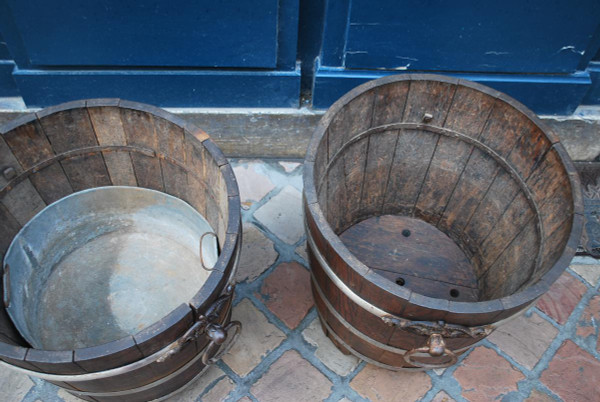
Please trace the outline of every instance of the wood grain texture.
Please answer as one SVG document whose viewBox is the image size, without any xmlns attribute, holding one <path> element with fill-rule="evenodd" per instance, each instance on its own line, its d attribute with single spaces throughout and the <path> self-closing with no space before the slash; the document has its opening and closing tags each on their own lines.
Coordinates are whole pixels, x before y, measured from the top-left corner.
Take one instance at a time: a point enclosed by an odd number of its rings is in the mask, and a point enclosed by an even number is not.
<svg viewBox="0 0 600 402">
<path fill-rule="evenodd" d="M 392 85 L 383 85 L 377 88 L 374 103 L 374 108 L 372 120 L 372 126 L 375 127 L 387 124 L 395 123 L 403 121 L 403 117 L 410 86 L 410 81 L 403 82 Z"/>
<path fill-rule="evenodd" d="M 36 119 L 23 125 L 16 127 L 4 135 L 6 142 L 21 165 L 24 170 L 29 170 L 40 163 L 49 159 L 55 156 L 54 151 L 42 127 Z M 51 203 L 73 192 L 72 187 L 61 165 L 50 165 L 40 170 L 31 177 L 31 181 L 44 201 L 47 203 Z"/>
<path fill-rule="evenodd" d="M 408 122 L 419 123 L 423 122 L 425 114 L 429 114 L 433 117 L 427 123 L 429 124 L 442 127 L 443 125 L 456 90 L 456 85 L 452 82 L 444 82 L 428 80 L 412 80 L 410 84 L 410 88 L 407 99 L 403 121 Z"/>
<path fill-rule="evenodd" d="M 77 350 L 74 351 L 74 362 L 79 366 L 88 372 L 95 372 L 105 370 L 121 366 L 140 360 L 143 356 L 136 344 L 132 336 L 131 336 L 105 344 Z"/>
<path fill-rule="evenodd" d="M 426 131 L 416 130 L 400 130 L 389 178 L 383 209 L 383 214 L 393 214 L 412 215 L 424 178 L 427 173 L 432 156 L 436 147 L 439 136 Z"/>
<path fill-rule="evenodd" d="M 118 107 L 114 106 L 98 107 L 90 107 L 88 104 L 88 112 L 99 146 L 123 146 L 127 144 L 126 138 L 121 119 L 121 113 Z M 137 183 L 130 155 L 126 152 L 103 152 L 104 160 L 113 185 L 137 186 Z"/>
<path fill-rule="evenodd" d="M 339 236 L 351 253 L 352 253 L 370 268 L 385 277 L 398 286 L 405 286 L 415 292 L 435 298 L 451 298 L 451 289 L 458 293 L 454 298 L 458 301 L 477 301 L 478 297 L 477 277 L 474 269 L 468 259 L 452 240 L 433 226 L 418 219 L 388 215 L 384 215 L 365 220 L 353 226 Z"/>
<path fill-rule="evenodd" d="M 29 179 L 27 179 L 18 183 L 9 191 L 5 193 L 3 197 L 0 198 L 0 202 L 21 225 L 24 225 L 47 205 L 45 203 Z"/>
<path fill-rule="evenodd" d="M 382 213 L 384 200 L 388 185 L 389 178 L 399 134 L 398 130 L 380 132 L 375 135 L 372 141 L 370 141 L 364 175 L 364 180 L 360 202 L 360 215 L 362 219 L 376 214 L 378 215 Z"/>
</svg>

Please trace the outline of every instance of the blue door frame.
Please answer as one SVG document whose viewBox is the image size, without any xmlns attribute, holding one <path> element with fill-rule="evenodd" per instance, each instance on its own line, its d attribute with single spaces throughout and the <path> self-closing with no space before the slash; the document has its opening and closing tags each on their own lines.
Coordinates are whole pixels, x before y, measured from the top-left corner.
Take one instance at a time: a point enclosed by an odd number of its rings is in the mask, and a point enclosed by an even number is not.
<svg viewBox="0 0 600 402">
<path fill-rule="evenodd" d="M 466 0 L 270 0 L 217 2 L 213 1 L 155 0 L 136 2 L 129 0 L 100 0 L 92 2 L 0 0 L 0 96 L 21 95 L 29 107 L 41 107 L 75 99 L 97 97 L 120 97 L 167 107 L 298 107 L 302 89 L 314 108 L 325 109 L 347 91 L 368 80 L 404 72 L 426 72 L 456 76 L 476 81 L 510 94 L 540 114 L 569 114 L 582 104 L 600 104 L 600 2 L 589 0 L 515 0 L 474 2 Z"/>
</svg>

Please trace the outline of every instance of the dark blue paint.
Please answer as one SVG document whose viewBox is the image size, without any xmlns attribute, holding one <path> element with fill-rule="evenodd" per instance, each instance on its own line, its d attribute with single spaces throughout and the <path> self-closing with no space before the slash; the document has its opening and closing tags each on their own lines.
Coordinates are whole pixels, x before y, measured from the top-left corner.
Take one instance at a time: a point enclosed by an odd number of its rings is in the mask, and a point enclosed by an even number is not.
<svg viewBox="0 0 600 402">
<path fill-rule="evenodd" d="M 314 71 L 315 61 L 321 50 L 321 45 L 323 34 L 323 21 L 325 9 L 325 0 L 300 0 L 299 30 L 298 47 L 298 57 L 301 62 L 302 71 L 301 88 L 303 92 L 307 93 L 312 90 L 312 86 L 314 75 Z"/>
<path fill-rule="evenodd" d="M 277 70 L 295 70 L 296 66 L 297 58 L 298 28 L 299 10 L 299 0 L 279 0 L 278 15 L 278 19 L 277 23 L 278 29 L 278 50 Z"/>
<path fill-rule="evenodd" d="M 342 66 L 343 62 L 347 31 L 348 27 L 349 6 L 350 0 L 326 0 L 325 17 L 325 22 L 321 58 L 323 65 L 332 66 Z"/>
<path fill-rule="evenodd" d="M 405 68 L 413 70 L 530 73 L 574 73 L 600 22 L 600 2 L 593 0 L 566 1 L 562 0 L 525 0 L 483 1 L 458 0 L 452 1 L 430 0 L 375 1 L 371 0 L 352 0 L 345 52 L 345 67 L 353 69 Z"/>
<path fill-rule="evenodd" d="M 15 66 L 15 64 L 11 61 L 4 60 L 0 60 L 0 97 L 8 97 L 19 96 L 19 92 L 15 82 L 12 75 L 12 72 Z"/>
<path fill-rule="evenodd" d="M 539 114 L 569 114 L 573 112 L 585 95 L 591 83 L 589 75 L 585 71 L 566 76 L 542 75 L 503 75 L 456 73 L 449 75 L 474 81 L 489 86 L 512 96 Z M 351 89 L 365 82 L 399 72 L 371 71 L 342 71 L 320 67 L 316 73 L 313 97 L 313 107 L 317 109 L 325 109 Z"/>
<path fill-rule="evenodd" d="M 136 66 L 182 67 L 236 67 L 275 68 L 277 63 L 277 40 L 278 0 L 234 1 L 224 1 L 146 0 L 142 1 L 120 0 L 73 1 L 65 0 L 55 0 L 50 2 L 43 0 L 1 0 L 8 5 L 9 15 L 5 18 L 11 18 L 18 30 L 29 66 L 124 66 L 130 68 Z"/>
<path fill-rule="evenodd" d="M 587 105 L 600 105 L 600 61 L 594 61 L 589 64 L 587 71 L 590 75 L 591 81 L 592 79 L 592 84 L 589 89 L 582 102 L 582 104 Z"/>
<path fill-rule="evenodd" d="M 0 60 L 12 60 L 12 56 L 10 54 L 5 42 L 0 34 Z"/>
<path fill-rule="evenodd" d="M 31 107 L 43 107 L 77 99 L 101 97 L 118 97 L 165 107 L 298 107 L 300 88 L 300 68 L 293 71 L 275 72 L 253 71 L 249 72 L 231 71 L 142 70 L 128 71 L 61 71 L 15 70 L 14 76 L 26 104 Z"/>
</svg>

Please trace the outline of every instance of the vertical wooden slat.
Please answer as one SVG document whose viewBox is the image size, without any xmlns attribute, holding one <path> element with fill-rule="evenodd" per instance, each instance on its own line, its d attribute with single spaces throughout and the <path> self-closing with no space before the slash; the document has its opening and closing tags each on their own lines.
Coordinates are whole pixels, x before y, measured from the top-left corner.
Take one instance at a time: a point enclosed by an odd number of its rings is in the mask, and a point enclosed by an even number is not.
<svg viewBox="0 0 600 402">
<path fill-rule="evenodd" d="M 19 223 L 21 226 L 25 224 L 46 206 L 46 205 L 29 179 L 26 179 L 17 184 L 0 199 L 0 201 L 10 213 Z"/>
<path fill-rule="evenodd" d="M 473 150 L 473 146 L 461 140 L 442 136 L 439 140 L 436 152 L 432 159 L 427 176 L 424 181 L 420 196 L 416 206 L 415 215 L 436 226 L 442 217 L 471 157 Z M 490 115 L 495 99 L 490 96 L 466 87 L 457 87 L 449 110 L 444 123 L 444 127 L 475 139 L 478 138 Z"/>
<path fill-rule="evenodd" d="M 520 127 L 522 134 L 519 140 L 516 144 L 508 157 L 508 162 L 525 181 L 530 175 L 539 164 L 552 145 L 541 130 L 530 121 L 525 120 Z"/>
<path fill-rule="evenodd" d="M 379 133 L 373 135 L 370 144 L 368 153 L 361 198 L 361 218 L 383 213 L 382 212 L 386 189 L 392 165 L 399 134 L 399 130 L 392 130 Z"/>
<path fill-rule="evenodd" d="M 17 127 L 4 135 L 5 139 L 16 158 L 25 170 L 30 169 L 36 165 L 55 156 L 55 154 L 41 126 L 37 120 L 33 120 L 23 125 Z M 55 163 L 42 169 L 30 177 L 31 182 L 37 190 L 43 200 L 48 204 L 74 192 L 62 167 L 59 163 Z"/>
<path fill-rule="evenodd" d="M 512 294 L 529 278 L 534 268 L 533 264 L 537 255 L 539 247 L 539 238 L 536 234 L 536 224 L 532 219 L 514 239 L 490 268 L 482 279 L 483 287 L 483 296 L 484 300 L 488 300 Z"/>
<path fill-rule="evenodd" d="M 8 182 L 7 176 L 5 178 L 4 172 L 12 168 L 14 178 L 15 177 L 24 171 L 21 166 L 5 141 L 3 137 L 0 134 L 0 188 L 4 187 Z"/>
<path fill-rule="evenodd" d="M 425 114 L 429 114 L 433 117 L 427 123 L 434 126 L 442 126 L 444 122 L 456 88 L 455 84 L 451 82 L 443 82 L 417 79 L 411 81 L 403 121 L 409 123 L 423 123 Z"/>
<path fill-rule="evenodd" d="M 121 119 L 126 139 L 127 145 L 144 148 L 150 151 L 156 151 L 158 144 L 157 138 L 155 133 L 153 117 L 148 113 L 137 110 L 121 108 Z M 159 191 L 164 191 L 164 185 L 160 163 L 156 157 L 151 157 L 141 153 L 131 153 L 131 157 L 138 186 L 153 189 Z"/>
<path fill-rule="evenodd" d="M 502 217 L 505 211 L 512 201 L 515 196 L 520 192 L 519 186 L 505 170 L 500 169 L 483 199 L 470 219 L 469 223 L 465 226 L 464 231 L 473 244 L 477 244 L 488 235 Z"/>
<path fill-rule="evenodd" d="M 364 131 L 370 127 L 371 121 L 373 102 L 373 93 L 367 92 L 349 102 L 333 119 L 328 129 L 328 151 L 329 155 L 327 160 L 331 161 L 332 158 L 346 142 L 356 135 Z"/>
<path fill-rule="evenodd" d="M 93 107 L 88 107 L 88 111 L 96 137 L 100 146 L 123 146 L 127 144 L 126 139 L 121 120 L 119 108 L 115 106 Z M 128 152 L 102 152 L 110 178 L 113 185 L 133 186 L 137 186 L 135 175 L 131 158 Z"/>
<path fill-rule="evenodd" d="M 466 164 L 471 151 L 471 146 L 463 141 L 455 138 L 441 136 L 433 156 L 431 160 L 427 175 L 423 180 L 422 188 L 415 206 L 415 216 L 420 218 L 433 225 L 437 225 L 460 176 Z"/>
<path fill-rule="evenodd" d="M 184 200 L 187 199 L 187 191 L 188 185 L 187 174 L 184 169 L 165 160 L 161 159 L 160 161 L 165 183 L 165 192 L 171 195 Z"/>
<path fill-rule="evenodd" d="M 487 270 L 504 250 L 522 230 L 527 223 L 535 218 L 535 213 L 524 195 L 521 191 L 513 200 L 499 221 L 494 227 L 494 230 L 489 233 L 485 239 L 479 240 L 481 252 L 477 256 L 482 259 L 480 266 L 483 271 Z"/>
<path fill-rule="evenodd" d="M 78 149 L 97 146 L 98 142 L 86 107 L 77 108 L 64 110 L 41 116 L 40 123 L 56 154 L 59 154 Z M 60 162 L 74 191 L 78 191 L 91 188 L 110 185 L 110 178 L 101 154 L 88 154 L 65 159 Z"/>
<path fill-rule="evenodd" d="M 387 124 L 402 122 L 403 120 L 407 98 L 410 86 L 410 81 L 402 81 L 391 84 L 385 85 L 378 87 L 376 92 L 372 122 L 372 126 L 375 127 Z"/>
<path fill-rule="evenodd" d="M 440 229 L 458 234 L 462 233 L 465 226 L 487 192 L 499 167 L 495 160 L 487 154 L 476 148 L 474 148 L 452 195 L 447 203 L 444 213 L 438 224 Z"/>
<path fill-rule="evenodd" d="M 157 141 L 158 143 L 157 152 L 183 163 L 185 161 L 184 144 L 184 129 L 162 118 L 154 117 L 155 131 L 157 135 Z"/>
<path fill-rule="evenodd" d="M 334 232 L 339 233 L 345 224 L 344 220 L 345 218 L 345 206 L 348 201 L 348 193 L 346 189 L 346 185 L 344 167 L 344 162 L 343 158 L 339 158 L 333 161 L 327 176 L 327 206 L 326 210 L 327 214 L 327 220 L 331 225 Z"/>
<path fill-rule="evenodd" d="M 439 136 L 430 132 L 418 130 L 400 130 L 394 156 L 394 162 L 390 172 L 383 210 L 383 214 L 391 214 L 412 215 L 416 200 L 436 145 Z"/>
</svg>

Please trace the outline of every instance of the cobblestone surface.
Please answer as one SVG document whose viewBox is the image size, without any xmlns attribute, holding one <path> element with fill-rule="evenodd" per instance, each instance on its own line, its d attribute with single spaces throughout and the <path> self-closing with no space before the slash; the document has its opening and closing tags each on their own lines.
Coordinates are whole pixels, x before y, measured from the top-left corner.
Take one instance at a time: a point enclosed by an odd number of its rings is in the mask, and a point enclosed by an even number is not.
<svg viewBox="0 0 600 402">
<path fill-rule="evenodd" d="M 475 348 L 460 357 L 457 365 L 446 369 L 415 373 L 386 371 L 340 353 L 322 333 L 312 301 L 306 297 L 308 273 L 300 203 L 302 166 L 296 161 L 233 160 L 235 171 L 242 186 L 243 217 L 248 244 L 243 250 L 233 316 L 244 323 L 243 334 L 229 354 L 178 395 L 171 398 L 170 402 L 197 401 L 328 401 L 426 401 L 600 401 L 600 263 L 590 258 L 578 257 L 549 293 L 523 315 L 507 324 Z M 78 400 L 51 384 L 0 367 L 0 401 L 53 402 Z M 284 280 L 288 274 L 298 282 L 297 287 Z"/>
</svg>

